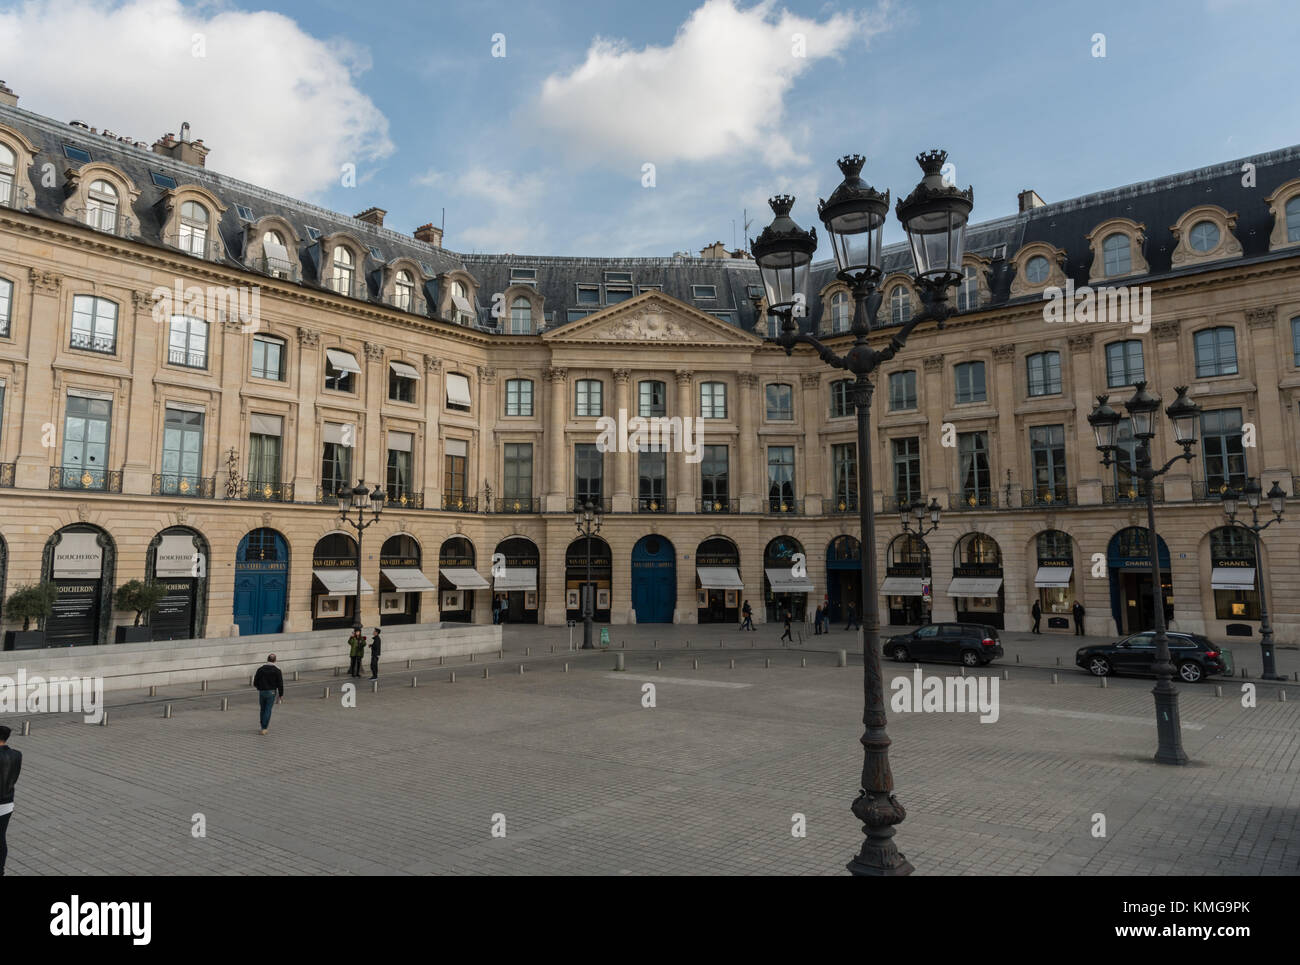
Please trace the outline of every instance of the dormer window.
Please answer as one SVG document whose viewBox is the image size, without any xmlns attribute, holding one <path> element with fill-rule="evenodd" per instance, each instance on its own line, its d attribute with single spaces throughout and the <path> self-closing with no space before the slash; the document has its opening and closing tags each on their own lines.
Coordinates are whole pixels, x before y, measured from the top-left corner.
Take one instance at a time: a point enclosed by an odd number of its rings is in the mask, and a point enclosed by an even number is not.
<svg viewBox="0 0 1300 965">
<path fill-rule="evenodd" d="M 976 266 L 967 263 L 963 268 L 963 276 L 958 288 L 957 297 L 957 310 L 962 311 L 972 310 L 978 307 L 978 275 Z"/>
<path fill-rule="evenodd" d="M 1286 236 L 1288 243 L 1300 242 L 1300 197 L 1296 197 L 1287 202 L 1285 209 Z M 4 176 L 0 174 L 0 180 Z"/>
<path fill-rule="evenodd" d="M 278 232 L 272 230 L 265 233 L 262 240 L 266 271 L 273 276 L 279 278 L 290 278 L 293 267 L 284 240 Z"/>
<path fill-rule="evenodd" d="M 1026 281 L 1034 285 L 1040 285 L 1045 283 L 1050 272 L 1050 265 L 1047 259 L 1039 254 L 1030 258 L 1026 264 L 1025 273 Z"/>
<path fill-rule="evenodd" d="M 850 318 L 848 294 L 841 291 L 834 294 L 831 299 L 831 327 L 832 333 L 840 333 L 848 331 Z"/>
<path fill-rule="evenodd" d="M 452 287 L 453 317 L 457 323 L 463 325 L 473 325 L 477 320 L 477 315 L 469 298 L 468 289 L 464 282 L 458 280 L 453 282 Z"/>
<path fill-rule="evenodd" d="M 14 199 L 14 179 L 16 164 L 16 158 L 14 152 L 6 145 L 0 142 L 0 206 L 11 207 Z"/>
<path fill-rule="evenodd" d="M 532 329 L 532 308 L 528 299 L 521 296 L 513 301 L 510 312 L 510 334 L 530 334 Z"/>
<path fill-rule="evenodd" d="M 209 217 L 206 208 L 196 202 L 188 201 L 182 204 L 178 240 L 179 247 L 191 255 L 204 257 L 206 253 Z"/>
<path fill-rule="evenodd" d="M 1193 250 L 1202 253 L 1211 251 L 1219 244 L 1220 232 L 1218 227 L 1213 221 L 1203 220 L 1194 225 L 1189 233 L 1189 244 Z"/>
<path fill-rule="evenodd" d="M 1110 277 L 1127 274 L 1132 270 L 1131 245 L 1130 240 L 1127 235 L 1117 232 L 1107 236 L 1102 244 L 1105 276 Z"/>
<path fill-rule="evenodd" d="M 118 194 L 115 188 L 107 181 L 101 179 L 93 182 L 89 189 L 86 209 L 86 224 L 95 229 L 112 233 L 116 231 L 118 212 Z"/>
<path fill-rule="evenodd" d="M 900 284 L 895 286 L 892 290 L 890 298 L 891 314 L 891 321 L 895 324 L 903 324 L 910 320 L 912 310 L 910 295 L 906 287 Z"/>
<path fill-rule="evenodd" d="M 402 270 L 397 272 L 394 284 L 393 305 L 400 310 L 409 312 L 413 310 L 415 295 L 415 285 L 409 272 Z"/>
<path fill-rule="evenodd" d="M 355 271 L 353 254 L 349 249 L 343 246 L 337 246 L 333 253 L 333 270 L 331 280 L 331 288 L 338 293 L 345 295 L 351 295 Z"/>
</svg>

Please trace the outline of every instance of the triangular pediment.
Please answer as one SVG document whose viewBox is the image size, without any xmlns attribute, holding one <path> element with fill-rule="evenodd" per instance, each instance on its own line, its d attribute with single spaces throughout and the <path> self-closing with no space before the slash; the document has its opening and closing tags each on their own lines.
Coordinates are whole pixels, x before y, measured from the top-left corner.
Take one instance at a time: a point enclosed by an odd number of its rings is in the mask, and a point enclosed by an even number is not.
<svg viewBox="0 0 1300 965">
<path fill-rule="evenodd" d="M 716 347 L 760 344 L 763 340 L 748 332 L 661 292 L 652 291 L 643 293 L 630 300 L 598 311 L 577 322 L 568 323 L 545 332 L 542 337 L 547 341 L 559 343 L 624 343 Z"/>
</svg>

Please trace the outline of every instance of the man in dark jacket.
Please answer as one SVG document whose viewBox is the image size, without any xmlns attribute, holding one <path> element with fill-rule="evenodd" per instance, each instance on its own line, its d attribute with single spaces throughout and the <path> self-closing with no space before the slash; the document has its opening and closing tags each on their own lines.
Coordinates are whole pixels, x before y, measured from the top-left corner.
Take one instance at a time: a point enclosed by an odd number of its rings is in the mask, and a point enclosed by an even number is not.
<svg viewBox="0 0 1300 965">
<path fill-rule="evenodd" d="M 861 623 L 857 614 L 855 604 L 850 601 L 847 605 L 847 611 L 845 631 L 856 628 L 861 630 Z"/>
<path fill-rule="evenodd" d="M 821 635 L 821 631 L 824 611 L 821 605 L 818 605 L 815 611 L 814 622 L 814 635 Z"/>
<path fill-rule="evenodd" d="M 284 696 L 283 677 L 279 668 L 275 666 L 276 655 L 272 653 L 267 657 L 268 663 L 261 666 L 254 676 L 253 684 L 259 693 L 260 721 L 260 734 L 266 735 L 275 703 L 283 701 Z"/>
<path fill-rule="evenodd" d="M 0 724 L 0 876 L 3 876 L 7 855 L 6 834 L 11 815 L 14 809 L 15 788 L 21 769 L 22 753 L 8 746 L 7 741 L 11 733 L 11 728 Z"/>
<path fill-rule="evenodd" d="M 1040 623 L 1042 613 L 1039 601 L 1035 600 L 1032 605 L 1031 610 L 1031 616 L 1033 620 L 1033 625 L 1030 632 L 1037 634 L 1041 634 Z"/>
<path fill-rule="evenodd" d="M 371 680 L 378 680 L 378 674 L 379 660 L 381 652 L 381 637 L 379 628 L 376 628 L 373 635 L 370 645 L 371 653 L 370 667 L 372 672 Z"/>
<path fill-rule="evenodd" d="M 349 677 L 361 678 L 361 663 L 364 655 L 365 645 L 365 639 L 359 630 L 354 629 L 352 635 L 348 640 L 350 661 L 349 670 Z"/>
<path fill-rule="evenodd" d="M 1084 621 L 1085 611 L 1083 606 L 1076 600 L 1073 605 L 1072 611 L 1075 627 L 1075 635 L 1084 635 Z"/>
</svg>

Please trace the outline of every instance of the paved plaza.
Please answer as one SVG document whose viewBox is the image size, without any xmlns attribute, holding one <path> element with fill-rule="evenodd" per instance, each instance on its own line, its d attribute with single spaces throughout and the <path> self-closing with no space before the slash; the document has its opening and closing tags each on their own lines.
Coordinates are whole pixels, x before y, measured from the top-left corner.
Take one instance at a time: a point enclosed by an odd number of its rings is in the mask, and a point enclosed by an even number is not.
<svg viewBox="0 0 1300 965">
<path fill-rule="evenodd" d="M 850 809 L 861 765 L 861 661 L 837 668 L 834 651 L 857 637 L 836 629 L 828 647 L 777 648 L 778 627 L 740 635 L 732 627 L 611 627 L 614 652 L 569 653 L 565 628 L 507 627 L 501 658 L 384 668 L 378 694 L 363 681 L 354 709 L 343 708 L 337 690 L 347 679 L 313 671 L 288 687 L 265 738 L 257 733 L 255 694 L 241 681 L 179 687 L 151 701 L 138 694 L 111 695 L 108 727 L 66 718 L 32 717 L 32 735 L 11 740 L 26 755 L 9 840 L 9 874 L 840 874 L 862 839 Z M 1300 686 L 1279 701 L 1279 685 L 1259 685 L 1257 707 L 1243 709 L 1239 681 L 1181 686 L 1184 745 L 1193 763 L 1184 769 L 1156 765 L 1151 680 L 1113 678 L 1106 689 L 1065 662 L 1053 685 L 1054 649 L 1032 662 L 1027 644 L 1008 640 L 1009 657 L 983 673 L 1005 671 L 997 722 L 981 724 L 976 713 L 890 713 L 891 756 L 900 800 L 909 811 L 897 841 L 919 874 L 1293 874 L 1300 870 Z M 1073 651 L 1073 638 L 1045 638 L 1040 645 Z M 886 678 L 912 673 L 912 665 L 885 664 Z M 642 707 L 644 684 L 654 683 L 656 707 Z M 959 675 L 960 667 L 934 664 L 926 674 Z M 807 836 L 791 835 L 796 815 L 804 815 Z M 206 822 L 206 837 L 191 835 L 198 814 Z M 612 671 L 623 641 L 626 672 Z M 1297 654 L 1281 651 L 1287 673 Z"/>
</svg>

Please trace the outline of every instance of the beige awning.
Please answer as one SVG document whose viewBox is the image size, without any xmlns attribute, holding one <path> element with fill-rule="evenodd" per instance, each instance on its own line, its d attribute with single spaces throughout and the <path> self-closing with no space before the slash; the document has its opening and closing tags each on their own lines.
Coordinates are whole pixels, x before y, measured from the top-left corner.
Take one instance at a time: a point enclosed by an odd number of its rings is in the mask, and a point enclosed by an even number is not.
<svg viewBox="0 0 1300 965">
<path fill-rule="evenodd" d="M 805 577 L 795 577 L 789 569 L 779 568 L 766 568 L 765 572 L 773 592 L 780 593 L 809 593 L 814 592 L 814 585 Z"/>
<path fill-rule="evenodd" d="M 352 595 L 356 594 L 357 578 L 357 570 L 353 568 L 339 568 L 335 569 L 314 569 L 313 574 L 325 587 L 329 595 Z M 362 577 L 361 581 L 363 593 L 374 593 L 373 587 Z"/>
<path fill-rule="evenodd" d="M 1002 583 L 1002 578 L 984 578 L 954 577 L 951 581 L 946 592 L 948 596 L 957 597 L 990 597 L 997 595 Z"/>
<path fill-rule="evenodd" d="M 494 589 L 500 591 L 531 591 L 537 589 L 537 569 L 532 567 L 507 567 L 502 575 L 494 578 Z"/>
<path fill-rule="evenodd" d="M 459 405 L 467 407 L 471 405 L 470 389 L 468 380 L 464 375 L 449 373 L 446 377 L 446 387 L 447 405 Z"/>
<path fill-rule="evenodd" d="M 354 356 L 346 351 L 331 348 L 326 350 L 326 354 L 330 363 L 338 370 L 360 374 L 361 370 Z"/>
<path fill-rule="evenodd" d="M 391 371 L 397 376 L 408 379 L 419 380 L 421 376 L 416 368 L 404 362 L 394 360 L 389 363 Z"/>
<path fill-rule="evenodd" d="M 466 567 L 441 567 L 440 572 L 459 589 L 489 589 L 489 584 L 475 569 Z"/>
<path fill-rule="evenodd" d="M 1252 591 L 1255 587 L 1255 567 L 1214 567 L 1212 571 L 1212 589 L 1217 590 L 1244 591 Z"/>
<path fill-rule="evenodd" d="M 889 576 L 880 584 L 879 593 L 883 595 L 922 596 L 923 581 L 921 577 L 911 577 Z"/>
<path fill-rule="evenodd" d="M 1035 577 L 1035 588 L 1068 588 L 1071 582 L 1073 567 L 1061 567 L 1039 566 Z"/>
<path fill-rule="evenodd" d="M 701 589 L 743 590 L 744 586 L 736 567 L 701 566 L 696 568 Z"/>
<path fill-rule="evenodd" d="M 418 567 L 394 567 L 392 568 L 381 568 L 382 575 L 390 581 L 397 592 L 418 592 L 437 589 L 428 579 Z"/>
</svg>

